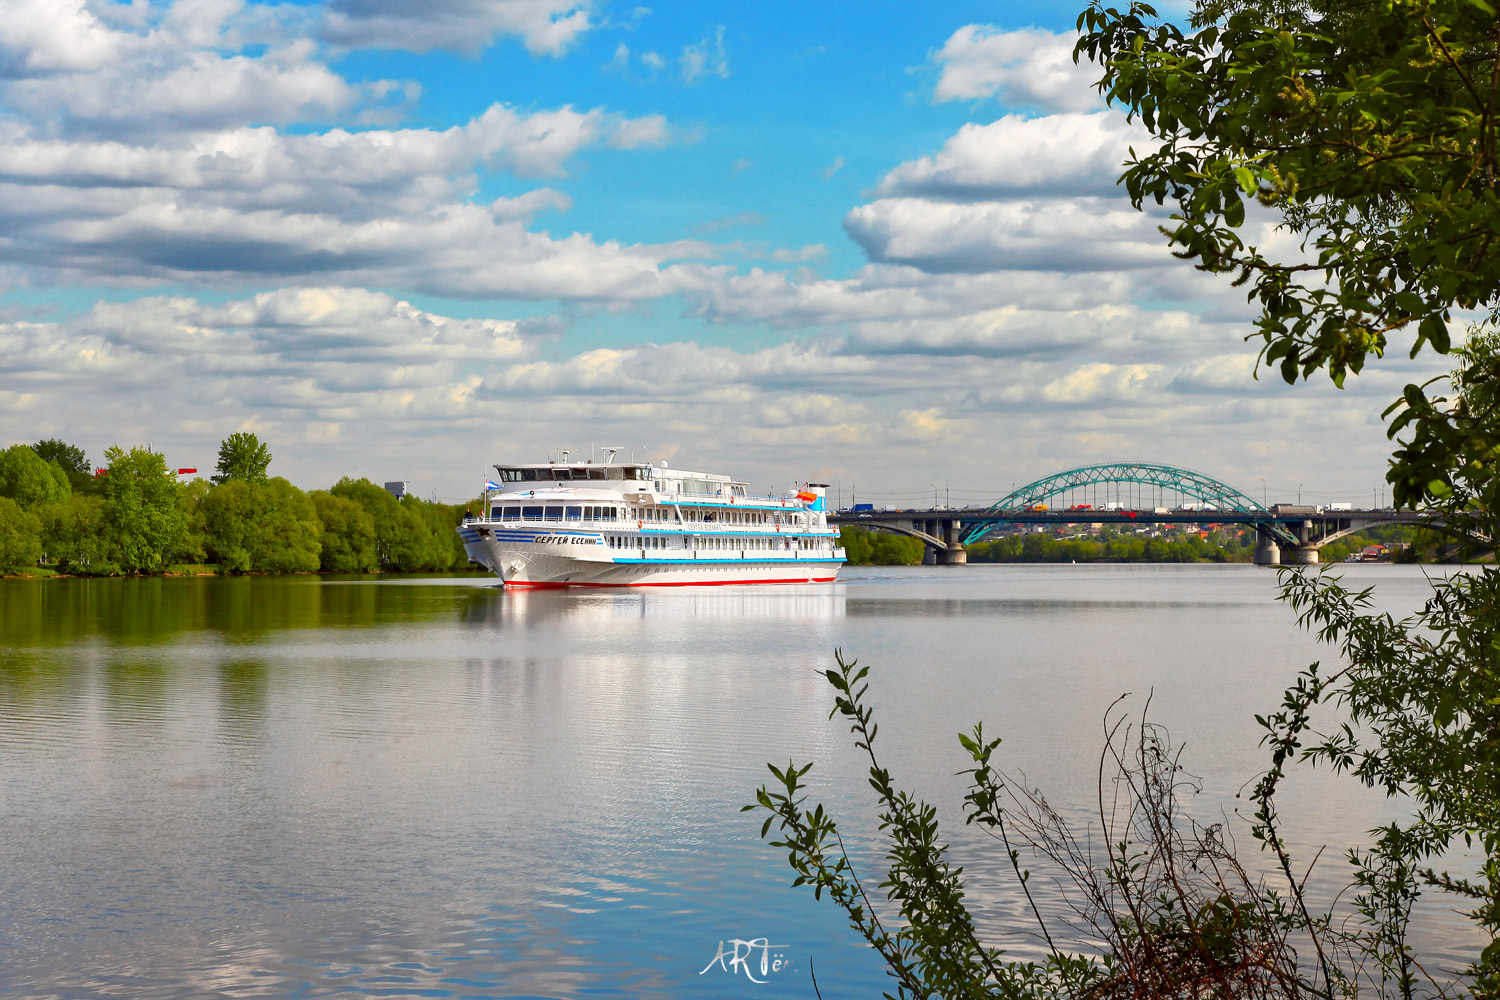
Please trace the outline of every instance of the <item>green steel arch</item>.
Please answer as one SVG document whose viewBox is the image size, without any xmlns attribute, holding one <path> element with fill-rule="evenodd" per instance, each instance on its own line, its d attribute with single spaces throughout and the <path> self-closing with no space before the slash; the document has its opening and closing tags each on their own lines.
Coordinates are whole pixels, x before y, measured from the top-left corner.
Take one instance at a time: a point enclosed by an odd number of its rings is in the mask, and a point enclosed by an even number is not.
<svg viewBox="0 0 1500 1000">
<path fill-rule="evenodd" d="M 1263 505 L 1236 488 L 1201 473 L 1167 465 L 1148 463 L 1107 463 L 1076 468 L 1039 479 L 1016 489 L 987 508 L 986 513 L 1019 513 L 1044 503 L 1059 495 L 1099 484 L 1136 484 L 1197 501 L 1216 510 L 1243 512 L 1268 512 Z M 962 536 L 962 544 L 969 545 L 979 541 L 996 526 L 992 523 L 972 525 Z"/>
</svg>

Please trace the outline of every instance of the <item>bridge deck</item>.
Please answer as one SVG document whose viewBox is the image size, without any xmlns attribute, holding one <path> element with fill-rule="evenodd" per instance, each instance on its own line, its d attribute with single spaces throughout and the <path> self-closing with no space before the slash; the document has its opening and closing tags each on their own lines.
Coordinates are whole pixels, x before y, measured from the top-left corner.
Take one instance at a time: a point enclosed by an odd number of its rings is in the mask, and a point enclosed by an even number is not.
<svg viewBox="0 0 1500 1000">
<path fill-rule="evenodd" d="M 1175 510 L 1159 513 L 1152 509 L 1130 510 L 1112 510 L 1094 509 L 1047 511 L 993 511 L 981 508 L 963 509 L 934 508 L 894 511 L 861 511 L 843 510 L 829 513 L 830 523 L 851 525 L 934 520 L 962 522 L 969 525 L 980 524 L 1175 523 L 1299 524 L 1303 522 L 1328 523 L 1355 520 L 1368 524 L 1404 523 L 1430 519 L 1435 516 L 1418 512 L 1381 509 L 1343 510 L 1303 513 L 1278 513 L 1273 511 Z"/>
</svg>

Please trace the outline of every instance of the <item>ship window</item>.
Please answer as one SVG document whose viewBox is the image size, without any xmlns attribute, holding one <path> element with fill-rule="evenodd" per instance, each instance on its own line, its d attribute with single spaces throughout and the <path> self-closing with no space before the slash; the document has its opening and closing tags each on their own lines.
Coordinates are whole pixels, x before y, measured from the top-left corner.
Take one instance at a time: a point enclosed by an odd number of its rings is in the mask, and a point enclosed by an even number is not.
<svg viewBox="0 0 1500 1000">
<path fill-rule="evenodd" d="M 501 482 L 514 482 L 521 481 L 521 470 L 512 468 L 503 468 L 497 470 Z"/>
<path fill-rule="evenodd" d="M 621 467 L 608 467 L 605 471 L 608 480 L 621 480 L 625 479 L 625 470 Z"/>
<path fill-rule="evenodd" d="M 563 515 L 563 507 L 559 505 L 549 505 L 546 507 L 545 520 L 561 520 Z"/>
<path fill-rule="evenodd" d="M 542 479 L 542 470 L 530 469 L 522 469 L 517 471 L 519 472 L 521 481 L 532 482 Z"/>
<path fill-rule="evenodd" d="M 568 506 L 566 509 L 566 517 L 570 519 L 577 519 L 583 517 L 583 508 L 580 506 Z"/>
<path fill-rule="evenodd" d="M 541 519 L 543 515 L 543 507 L 539 506 L 526 506 L 520 509 L 522 518 L 532 520 Z"/>
<path fill-rule="evenodd" d="M 593 480 L 606 480 L 606 470 L 601 467 L 592 467 L 587 470 L 588 479 Z"/>
</svg>

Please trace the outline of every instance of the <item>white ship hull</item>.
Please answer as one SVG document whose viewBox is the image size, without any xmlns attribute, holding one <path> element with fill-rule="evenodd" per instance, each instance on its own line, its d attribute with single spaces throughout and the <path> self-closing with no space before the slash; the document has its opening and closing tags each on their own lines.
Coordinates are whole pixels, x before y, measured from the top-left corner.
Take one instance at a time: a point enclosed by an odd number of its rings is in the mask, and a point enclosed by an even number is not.
<svg viewBox="0 0 1500 1000">
<path fill-rule="evenodd" d="M 607 548 L 602 535 L 585 532 L 538 532 L 510 529 L 498 525 L 479 527 L 468 525 L 460 533 L 470 558 L 490 569 L 508 586 L 528 588 L 567 587 L 692 586 L 832 582 L 844 560 L 793 550 L 780 554 L 741 555 L 737 552 L 683 552 L 664 558 L 644 549 L 622 550 Z"/>
</svg>

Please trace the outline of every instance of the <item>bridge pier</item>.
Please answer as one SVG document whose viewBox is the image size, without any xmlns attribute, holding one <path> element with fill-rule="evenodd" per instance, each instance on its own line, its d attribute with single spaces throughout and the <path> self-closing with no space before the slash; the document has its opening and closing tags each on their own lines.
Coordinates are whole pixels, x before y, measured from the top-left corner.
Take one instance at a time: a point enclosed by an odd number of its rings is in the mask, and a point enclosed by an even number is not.
<svg viewBox="0 0 1500 1000">
<path fill-rule="evenodd" d="M 955 519 L 945 519 L 941 522 L 942 530 L 942 536 L 946 544 L 946 548 L 937 552 L 937 560 L 939 565 L 967 565 L 967 552 L 961 541 L 961 524 Z"/>
<path fill-rule="evenodd" d="M 1257 525 L 1257 541 L 1253 556 L 1253 564 L 1260 566 L 1276 566 L 1281 564 L 1281 552 L 1280 547 L 1272 534 L 1261 526 Z"/>
<path fill-rule="evenodd" d="M 1318 549 L 1311 546 L 1301 546 L 1293 548 L 1287 548 L 1284 561 L 1286 565 L 1317 565 L 1321 561 Z"/>
<path fill-rule="evenodd" d="M 963 525 L 960 521 L 948 518 L 939 519 L 930 518 L 912 523 L 915 527 L 932 537 L 942 539 L 943 548 L 929 542 L 924 546 L 923 565 L 967 565 L 967 551 L 961 541 Z"/>
</svg>

